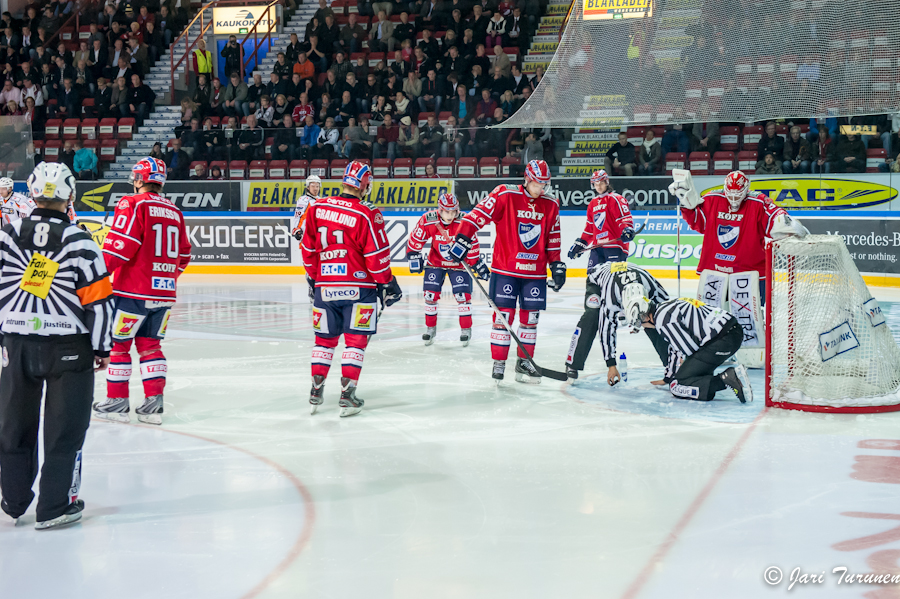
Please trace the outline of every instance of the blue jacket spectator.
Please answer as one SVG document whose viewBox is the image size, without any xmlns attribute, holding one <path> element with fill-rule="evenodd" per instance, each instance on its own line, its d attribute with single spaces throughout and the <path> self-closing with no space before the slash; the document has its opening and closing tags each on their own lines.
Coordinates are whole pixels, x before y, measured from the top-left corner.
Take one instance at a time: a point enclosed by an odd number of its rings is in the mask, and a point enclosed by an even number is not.
<svg viewBox="0 0 900 599">
<path fill-rule="evenodd" d="M 80 142 L 75 141 L 75 153 L 73 162 L 74 170 L 76 177 L 81 180 L 93 180 L 97 173 L 98 158 L 92 149 L 81 148 Z"/>
</svg>

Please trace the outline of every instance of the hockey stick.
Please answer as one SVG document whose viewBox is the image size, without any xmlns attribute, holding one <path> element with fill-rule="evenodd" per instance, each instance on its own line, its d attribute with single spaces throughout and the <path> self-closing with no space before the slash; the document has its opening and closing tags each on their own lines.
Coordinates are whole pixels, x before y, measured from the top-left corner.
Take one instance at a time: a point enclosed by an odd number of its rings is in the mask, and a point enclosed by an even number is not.
<svg viewBox="0 0 900 599">
<path fill-rule="evenodd" d="M 681 211 L 681 208 L 680 205 L 676 207 L 676 246 L 675 259 L 677 270 L 677 297 L 681 297 L 681 258 L 680 254 L 681 250 L 680 245 Z"/>
<path fill-rule="evenodd" d="M 560 381 L 567 381 L 568 377 L 565 373 L 543 368 L 537 365 L 514 331 L 508 323 L 506 318 L 491 299 L 481 282 L 476 276 L 469 265 L 463 261 L 461 263 L 472 279 L 476 284 L 499 320 L 515 341 L 520 351 L 528 357 L 526 359 L 539 374 L 540 376 L 549 378 Z"/>
<path fill-rule="evenodd" d="M 644 221 L 641 225 L 635 232 L 634 237 L 636 238 L 644 229 L 647 226 L 650 216 L 649 212 L 646 216 Z M 604 246 L 598 244 L 586 247 L 581 253 L 580 251 L 576 257 L 579 257 L 585 253 Z"/>
</svg>

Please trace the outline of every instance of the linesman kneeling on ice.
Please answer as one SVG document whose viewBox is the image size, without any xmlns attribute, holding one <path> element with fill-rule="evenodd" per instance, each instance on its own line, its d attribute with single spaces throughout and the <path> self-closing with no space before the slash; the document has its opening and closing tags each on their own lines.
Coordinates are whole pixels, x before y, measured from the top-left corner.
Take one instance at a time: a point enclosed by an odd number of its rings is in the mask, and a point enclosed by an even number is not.
<svg viewBox="0 0 900 599">
<path fill-rule="evenodd" d="M 730 367 L 718 375 L 714 375 L 715 369 L 734 355 L 740 347 L 743 339 L 742 328 L 733 316 L 718 308 L 713 308 L 697 300 L 684 298 L 665 301 L 658 304 L 649 300 L 644 294 L 643 286 L 633 283 L 624 289 L 625 314 L 629 325 L 636 331 L 641 327 L 654 328 L 669 344 L 669 358 L 666 370 L 666 380 L 670 380 L 669 387 L 675 397 L 693 400 L 711 401 L 717 392 L 729 388 L 742 403 L 752 401 L 752 394 L 745 366 Z M 679 359 L 684 360 L 675 370 Z"/>
</svg>

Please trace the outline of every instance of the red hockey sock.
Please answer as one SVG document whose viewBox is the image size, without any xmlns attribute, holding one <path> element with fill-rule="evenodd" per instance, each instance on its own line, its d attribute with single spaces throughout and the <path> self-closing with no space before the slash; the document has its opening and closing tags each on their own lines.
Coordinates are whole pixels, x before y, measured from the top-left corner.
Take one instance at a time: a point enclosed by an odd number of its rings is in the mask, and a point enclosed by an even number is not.
<svg viewBox="0 0 900 599">
<path fill-rule="evenodd" d="M 436 327 L 437 321 L 438 307 L 438 303 L 430 303 L 426 302 L 425 309 L 425 321 L 426 327 Z"/>
<path fill-rule="evenodd" d="M 167 362 L 161 350 L 161 340 L 143 337 L 137 337 L 134 342 L 139 355 L 141 375 L 144 389 L 145 397 L 163 394 L 166 382 L 167 370 Z"/>
<path fill-rule="evenodd" d="M 114 341 L 110 356 L 110 364 L 107 370 L 107 397 L 112 398 L 129 398 L 129 380 L 132 373 L 132 369 L 130 351 L 133 341 L 129 339 L 124 341 Z"/>
<path fill-rule="evenodd" d="M 539 314 L 537 311 L 529 311 L 521 310 L 519 313 L 519 326 L 517 335 L 522 344 L 528 350 L 528 356 L 519 347 L 517 354 L 519 358 L 532 357 L 533 359 L 535 349 L 537 332 L 536 330 Z"/>
<path fill-rule="evenodd" d="M 463 294 L 455 294 L 458 304 L 459 321 L 461 329 L 467 329 L 472 327 L 472 316 L 471 295 L 467 293 Z"/>
<path fill-rule="evenodd" d="M 342 357 L 342 377 L 347 378 L 355 382 L 358 381 L 363 364 L 365 353 L 365 349 L 369 340 L 369 336 L 365 335 L 349 334 L 344 334 L 345 348 Z"/>
<path fill-rule="evenodd" d="M 497 319 L 496 313 L 494 316 L 494 324 L 491 333 L 491 355 L 493 360 L 505 361 L 508 357 L 509 349 L 511 341 L 511 335 Z M 506 316 L 507 322 L 511 324 L 513 321 L 515 309 L 499 308 L 500 312 Z"/>
<path fill-rule="evenodd" d="M 339 341 L 339 337 L 326 338 L 318 335 L 315 336 L 315 344 L 312 352 L 311 369 L 312 376 L 320 376 L 327 377 L 329 371 L 333 360 L 334 350 Z"/>
</svg>

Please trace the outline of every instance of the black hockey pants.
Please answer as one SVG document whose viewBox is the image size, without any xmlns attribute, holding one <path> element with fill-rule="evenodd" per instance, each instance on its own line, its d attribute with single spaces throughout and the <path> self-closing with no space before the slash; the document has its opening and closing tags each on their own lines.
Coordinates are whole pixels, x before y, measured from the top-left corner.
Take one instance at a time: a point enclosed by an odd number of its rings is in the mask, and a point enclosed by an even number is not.
<svg viewBox="0 0 900 599">
<path fill-rule="evenodd" d="M 81 478 L 81 453 L 90 419 L 94 387 L 93 352 L 89 335 L 51 336 L 47 337 L 6 334 L 3 338 L 4 363 L 0 383 L 0 488 L 10 516 L 17 517 L 24 513 L 34 498 L 33 486 L 38 472 L 38 437 L 43 389 L 46 382 L 46 398 L 44 408 L 44 457 L 37 510 L 37 521 L 46 521 L 62 515 L 70 503 L 77 497 Z"/>
<path fill-rule="evenodd" d="M 717 392 L 725 389 L 725 384 L 718 376 L 714 376 L 715 369 L 733 355 L 740 347 L 743 340 L 742 327 L 734 320 L 717 335 L 693 354 L 685 359 L 670 384 L 670 391 L 677 397 L 693 400 L 708 401 L 712 400 Z"/>
</svg>

